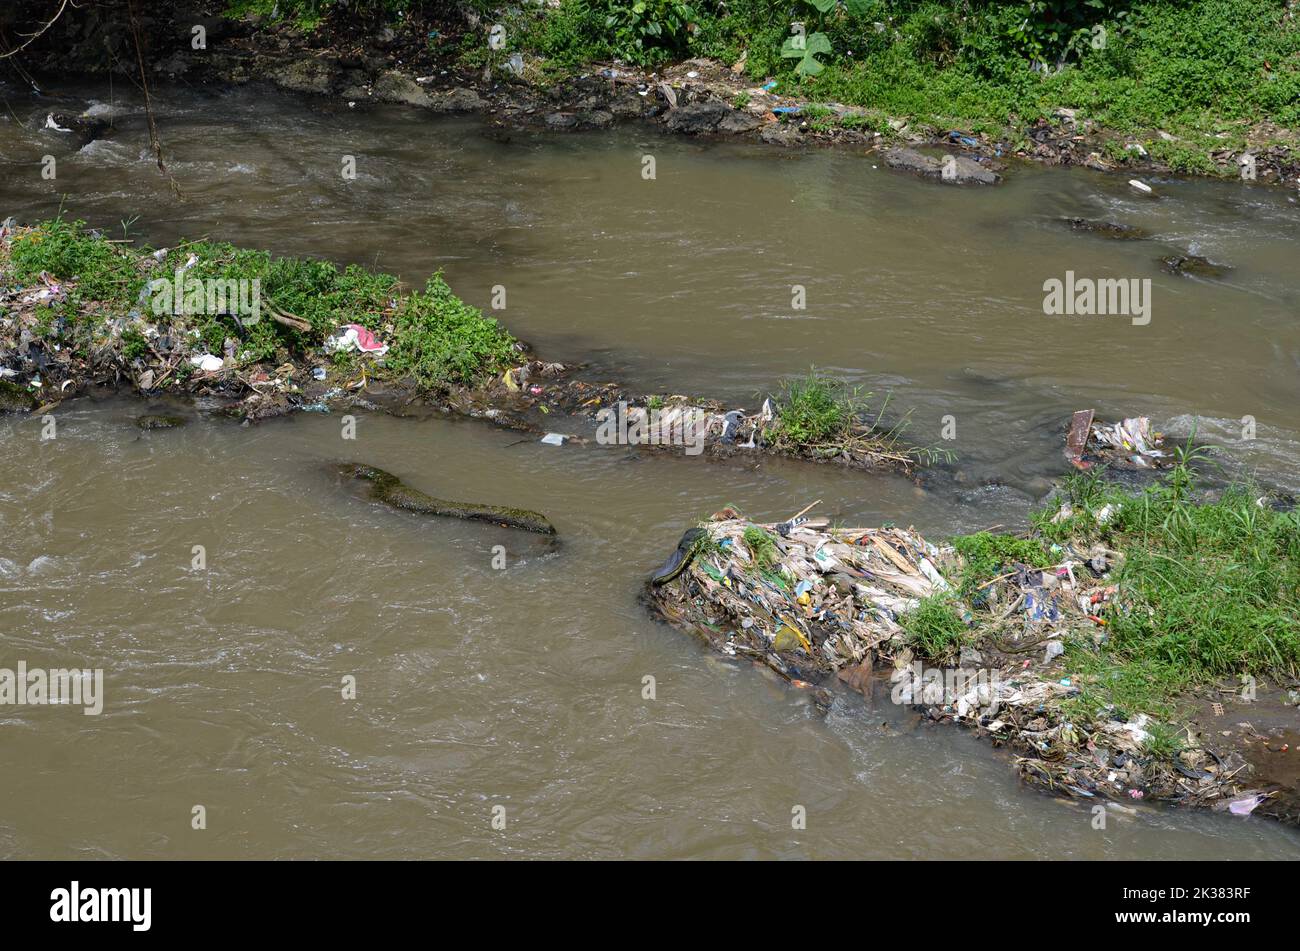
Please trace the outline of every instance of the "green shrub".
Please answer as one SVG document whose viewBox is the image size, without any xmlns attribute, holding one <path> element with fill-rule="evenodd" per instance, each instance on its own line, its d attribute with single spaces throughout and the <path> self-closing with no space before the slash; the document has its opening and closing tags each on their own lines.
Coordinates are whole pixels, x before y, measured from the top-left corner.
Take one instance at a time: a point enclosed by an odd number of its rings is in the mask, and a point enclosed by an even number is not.
<svg viewBox="0 0 1300 951">
<path fill-rule="evenodd" d="M 30 285 L 37 282 L 44 271 L 57 280 L 76 282 L 78 295 L 83 299 L 133 301 L 145 281 L 137 273 L 133 256 L 84 227 L 85 221 L 66 221 L 61 216 L 44 223 L 38 228 L 17 236 L 12 242 L 11 256 L 15 277 L 22 283 Z"/>
<path fill-rule="evenodd" d="M 499 326 L 496 320 L 484 317 L 480 311 L 457 298 L 439 272 L 429 280 L 423 293 L 413 293 L 402 301 L 393 322 L 394 337 L 386 365 L 395 373 L 408 375 L 424 388 L 439 389 L 454 385 L 473 385 L 509 366 L 515 357 L 514 338 Z"/>
<path fill-rule="evenodd" d="M 956 603 L 950 595 L 938 594 L 922 599 L 914 609 L 899 616 L 898 621 L 908 643 L 925 658 L 938 660 L 954 655 L 968 638 L 968 629 L 960 614 Z"/>
<path fill-rule="evenodd" d="M 859 388 L 821 373 L 814 368 L 806 376 L 784 380 L 777 398 L 778 408 L 777 417 L 769 432 L 774 442 L 787 447 L 803 447 L 829 443 L 847 435 L 867 405 L 870 395 Z"/>
</svg>

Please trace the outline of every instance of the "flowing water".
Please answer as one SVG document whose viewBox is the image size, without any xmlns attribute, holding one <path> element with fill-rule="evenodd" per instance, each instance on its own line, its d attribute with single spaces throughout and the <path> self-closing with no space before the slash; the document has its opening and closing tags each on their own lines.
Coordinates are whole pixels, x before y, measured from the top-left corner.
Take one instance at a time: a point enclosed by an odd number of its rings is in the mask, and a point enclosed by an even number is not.
<svg viewBox="0 0 1300 951">
<path fill-rule="evenodd" d="M 304 414 L 250 428 L 198 416 L 185 430 L 140 433 L 131 422 L 145 404 L 127 397 L 79 400 L 58 410 L 58 438 L 42 441 L 38 421 L 0 420 L 0 666 L 104 668 L 103 714 L 56 706 L 0 708 L 0 855 L 19 857 L 1269 857 L 1300 858 L 1300 835 L 1265 822 L 1145 807 L 1093 830 L 1091 812 L 1023 787 L 1006 760 L 964 731 L 918 724 L 910 712 L 841 693 L 824 720 L 799 692 L 715 657 L 688 636 L 652 620 L 638 598 L 645 578 L 697 518 L 730 503 L 757 517 L 785 518 L 819 498 L 818 512 L 866 526 L 893 520 L 935 535 L 1020 523 L 1060 472 L 1062 427 L 1072 409 L 1151 414 L 1159 428 L 1223 444 L 1229 473 L 1300 491 L 1300 338 L 1296 326 L 1300 210 L 1292 193 L 1234 184 L 1156 180 L 1157 201 L 1095 172 L 1017 167 L 999 189 L 946 189 L 891 173 L 858 151 L 791 153 L 750 144 L 689 142 L 633 127 L 600 134 L 486 136 L 479 122 L 289 97 L 263 89 L 162 91 L 156 104 L 167 160 L 187 199 L 177 203 L 151 161 L 139 97 L 106 85 L 53 87 L 43 100 L 11 87 L 0 131 L 0 213 L 31 221 L 59 210 L 158 246 L 201 235 L 276 251 L 379 266 L 416 285 L 441 268 L 458 294 L 486 309 L 496 284 L 508 289 L 502 321 L 551 359 L 585 360 L 645 389 L 714 395 L 748 405 L 782 377 L 818 365 L 891 399 L 887 415 L 910 413 L 909 439 L 958 452 L 957 482 L 926 490 L 904 479 L 768 460 L 755 467 L 592 447 L 549 447 L 476 422 L 361 415 L 356 442 L 342 441 L 339 418 Z M 532 507 L 549 514 L 564 539 L 555 550 L 530 536 L 450 520 L 418 521 L 360 500 L 325 470 L 344 457 L 372 462 L 439 496 Z M 1085 276 L 1151 279 L 1151 319 L 1044 316 L 1043 281 Z M 80 149 L 28 125 L 47 111 L 87 109 L 113 119 L 114 134 Z M 1113 219 L 1148 229 L 1151 240 L 1115 243 L 1061 226 L 1063 215 Z M 1161 272 L 1158 257 L 1189 250 L 1235 266 L 1216 282 Z M 56 156 L 57 178 L 40 177 L 44 154 Z M 792 307 L 792 284 L 806 287 L 807 309 Z M 807 829 L 791 829 L 793 807 L 806 808 Z M 206 829 L 191 828 L 194 806 L 206 807 Z M 340 174 L 345 155 L 356 157 L 357 179 Z M 206 569 L 193 570 L 194 545 L 205 546 Z M 655 179 L 642 178 L 643 155 L 655 157 Z"/>
</svg>

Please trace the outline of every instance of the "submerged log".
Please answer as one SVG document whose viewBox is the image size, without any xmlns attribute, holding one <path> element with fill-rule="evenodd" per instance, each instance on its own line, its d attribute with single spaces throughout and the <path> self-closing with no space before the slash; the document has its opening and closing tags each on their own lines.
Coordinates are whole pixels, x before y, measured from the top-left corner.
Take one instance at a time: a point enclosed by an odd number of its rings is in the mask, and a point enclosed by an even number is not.
<svg viewBox="0 0 1300 951">
<path fill-rule="evenodd" d="M 379 468 L 359 463 L 343 463 L 336 470 L 346 477 L 370 482 L 369 498 L 395 508 L 420 514 L 449 517 L 488 522 L 512 528 L 555 536 L 556 530 L 545 516 L 530 510 L 502 506 L 456 502 L 439 499 L 405 485 L 399 478 Z"/>
<path fill-rule="evenodd" d="M 27 389 L 4 379 L 0 379 L 0 415 L 8 413 L 26 413 L 35 409 L 38 403 Z"/>
</svg>

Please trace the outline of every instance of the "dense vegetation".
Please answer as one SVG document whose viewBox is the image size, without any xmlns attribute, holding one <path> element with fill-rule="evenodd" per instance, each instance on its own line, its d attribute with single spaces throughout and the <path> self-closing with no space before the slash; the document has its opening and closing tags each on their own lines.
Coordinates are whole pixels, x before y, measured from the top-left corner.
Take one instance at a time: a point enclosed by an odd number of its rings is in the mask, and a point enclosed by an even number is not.
<svg viewBox="0 0 1300 951">
<path fill-rule="evenodd" d="M 118 333 L 128 360 L 147 347 L 145 334 L 152 325 L 166 319 L 191 340 L 193 349 L 220 354 L 227 339 L 235 340 L 241 363 L 286 359 L 321 346 L 342 324 L 357 323 L 377 332 L 392 344 L 383 370 L 431 390 L 482 382 L 513 362 L 515 340 L 494 321 L 456 297 L 440 274 L 434 274 L 423 289 L 405 293 L 397 277 L 353 265 L 342 268 L 328 262 L 285 257 L 211 241 L 186 242 L 155 257 L 88 229 L 83 223 L 57 218 L 15 235 L 8 249 L 8 262 L 0 261 L 0 282 L 28 287 L 39 284 L 42 273 L 65 283 L 67 296 L 53 305 L 37 307 L 40 326 L 49 340 L 87 353 Z M 229 314 L 204 312 L 157 315 L 151 309 L 149 281 L 173 276 L 177 268 L 185 268 L 185 279 L 259 282 L 263 312 L 273 309 L 293 317 L 294 324 L 268 319 L 241 321 Z M 305 320 L 309 330 L 294 325 Z"/>
<path fill-rule="evenodd" d="M 915 646 L 928 656 L 952 655 L 963 644 L 976 642 L 976 633 L 963 622 L 963 601 L 976 607 L 975 621 L 981 621 L 980 590 L 993 579 L 1020 566 L 1044 567 L 1061 561 L 1066 544 L 1081 552 L 1097 541 L 1124 557 L 1112 574 L 1119 596 L 1099 609 L 1105 637 L 1100 643 L 1087 631 L 1066 638 L 1066 661 L 1078 676 L 1079 695 L 1070 702 L 1087 716 L 1110 708 L 1172 716 L 1189 686 L 1247 675 L 1288 679 L 1300 672 L 1300 509 L 1271 508 L 1250 486 L 1236 485 L 1212 499 L 1196 498 L 1191 458 L 1182 460 L 1162 482 L 1142 490 L 1123 489 L 1093 474 L 1071 477 L 1058 497 L 1033 517 L 1035 530 L 1028 538 L 982 532 L 952 540 L 965 563 L 959 582 L 960 602 L 950 595 L 931 598 L 900 621 Z M 1070 506 L 1070 518 L 1053 520 L 1064 501 Z"/>
<path fill-rule="evenodd" d="M 1212 133 L 1233 120 L 1270 121 L 1286 127 L 1300 126 L 1300 26 L 1287 0 L 956 0 L 561 0 L 558 7 L 524 5 L 510 13 L 486 0 L 471 3 L 488 21 L 507 24 L 506 48 L 542 57 L 552 72 L 615 59 L 648 67 L 692 56 L 708 56 L 729 64 L 742 60 L 751 79 L 779 78 L 787 90 L 943 124 L 960 123 L 973 130 L 997 130 L 1035 119 L 1062 105 L 1077 108 L 1111 129 L 1136 132 L 1162 129 L 1180 133 Z M 352 0 L 348 14 L 369 13 L 401 24 L 414 14 L 438 16 L 451 5 L 410 0 Z M 236 10 L 270 8 L 313 24 L 338 6 L 339 0 L 237 0 Z M 467 52 L 482 52 L 483 37 L 471 30 L 461 38 Z"/>
</svg>

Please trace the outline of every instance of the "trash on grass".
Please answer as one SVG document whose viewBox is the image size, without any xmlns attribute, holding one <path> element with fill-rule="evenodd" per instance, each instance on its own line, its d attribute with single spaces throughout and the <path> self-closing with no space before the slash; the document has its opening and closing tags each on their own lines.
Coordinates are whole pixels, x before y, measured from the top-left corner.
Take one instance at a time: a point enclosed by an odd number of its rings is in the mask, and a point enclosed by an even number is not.
<svg viewBox="0 0 1300 951">
<path fill-rule="evenodd" d="M 824 684 L 842 682 L 870 697 L 873 683 L 882 683 L 893 702 L 920 707 L 928 719 L 960 723 L 1018 751 L 1016 762 L 1024 779 L 1061 794 L 1086 798 L 1157 798 L 1204 806 L 1242 796 L 1233 771 L 1214 760 L 1190 737 L 1175 764 L 1149 754 L 1150 717 L 1109 708 L 1084 716 L 1064 702 L 1080 694 L 1079 676 L 1051 670 L 1071 636 L 1089 642 L 1104 628 L 1098 612 L 1119 593 L 1109 574 L 1123 554 L 1062 543 L 1052 549 L 1060 563 L 1046 567 L 1020 565 L 984 584 L 965 600 L 950 578 L 961 577 L 962 557 L 950 546 L 934 546 L 911 528 L 831 528 L 828 520 L 799 514 L 783 522 L 756 524 L 729 506 L 686 532 L 647 586 L 650 603 L 669 622 L 701 637 L 721 654 L 767 666 L 791 685 L 812 691 L 813 703 L 826 710 L 833 696 Z M 904 628 L 907 614 L 935 595 L 942 595 L 967 626 L 959 652 L 955 643 L 928 656 Z M 1177 766 L 1198 768 L 1199 782 L 1190 787 Z M 891 676 L 872 679 L 872 669 L 883 667 Z"/>
<path fill-rule="evenodd" d="M 196 356 L 190 358 L 190 363 L 204 372 L 218 372 L 224 367 L 224 361 L 222 358 L 212 354 L 205 354 Z"/>
<path fill-rule="evenodd" d="M 347 324 L 340 328 L 341 333 L 328 339 L 325 344 L 326 349 L 331 352 L 342 351 L 356 351 L 364 353 L 372 353 L 378 356 L 382 356 L 388 352 L 388 345 L 380 342 L 373 332 L 358 324 Z"/>
</svg>

